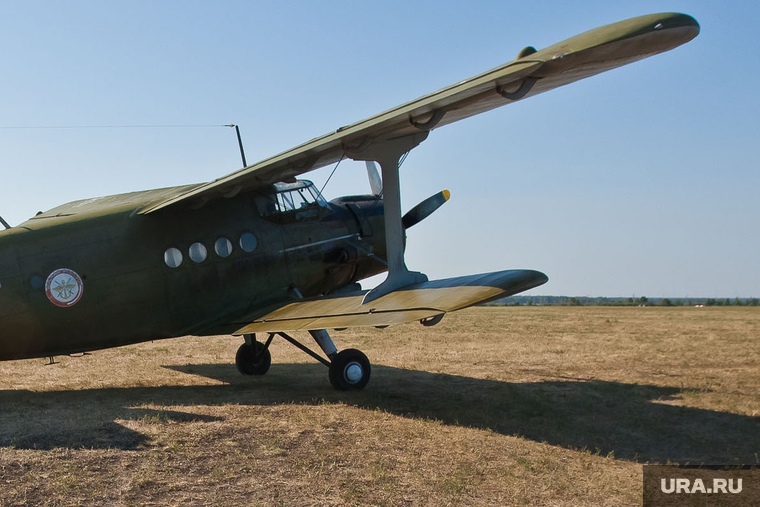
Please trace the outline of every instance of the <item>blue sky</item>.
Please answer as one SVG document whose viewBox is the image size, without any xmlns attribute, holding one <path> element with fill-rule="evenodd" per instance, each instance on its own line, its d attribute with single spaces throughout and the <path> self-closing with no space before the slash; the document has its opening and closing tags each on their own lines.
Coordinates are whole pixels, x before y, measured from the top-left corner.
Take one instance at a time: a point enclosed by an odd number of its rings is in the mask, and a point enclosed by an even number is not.
<svg viewBox="0 0 760 507">
<path fill-rule="evenodd" d="M 693 41 L 673 51 L 434 131 L 408 158 L 402 170 L 402 202 L 405 210 L 444 187 L 451 190 L 452 200 L 408 234 L 407 265 L 434 278 L 512 268 L 534 268 L 549 274 L 550 283 L 532 292 L 543 294 L 629 296 L 759 296 L 760 292 L 758 175 L 760 41 L 755 28 L 760 9 L 754 2 L 467 2 L 139 2 L 29 2 L 1 2 L 0 41 L 3 45 L 0 114 L 1 169 L 0 214 L 14 225 L 39 211 L 81 198 L 210 180 L 240 167 L 234 130 L 217 127 L 76 129 L 32 129 L 15 127 L 89 125 L 240 124 L 249 163 L 508 61 L 526 44 L 541 48 L 586 30 L 637 15 L 667 11 L 687 12 L 700 22 L 703 32 Z M 365 170 L 360 163 L 343 162 L 325 191 L 327 197 L 368 192 Z M 321 186 L 333 167 L 307 175 Z"/>
</svg>

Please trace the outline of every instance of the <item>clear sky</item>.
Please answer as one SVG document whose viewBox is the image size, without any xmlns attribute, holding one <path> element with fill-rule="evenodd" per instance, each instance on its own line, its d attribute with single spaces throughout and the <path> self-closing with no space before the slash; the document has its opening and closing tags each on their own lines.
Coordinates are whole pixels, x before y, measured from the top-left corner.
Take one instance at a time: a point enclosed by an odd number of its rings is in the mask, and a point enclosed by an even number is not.
<svg viewBox="0 0 760 507">
<path fill-rule="evenodd" d="M 3 49 L 0 85 L 0 214 L 15 225 L 41 210 L 82 198 L 211 180 L 241 167 L 234 130 L 220 127 L 73 129 L 31 129 L 14 127 L 90 125 L 240 124 L 249 163 L 509 61 L 527 44 L 541 48 L 594 27 L 639 15 L 667 11 L 688 12 L 700 22 L 703 32 L 693 41 L 673 51 L 438 129 L 408 157 L 402 169 L 403 210 L 445 187 L 451 190 L 452 200 L 408 234 L 407 265 L 434 278 L 513 268 L 533 268 L 547 273 L 551 280 L 534 294 L 609 296 L 760 296 L 760 216 L 758 212 L 760 121 L 760 38 L 756 27 L 760 14 L 758 2 L 610 1 L 384 2 L 129 1 L 1 2 L 0 39 Z M 324 192 L 328 198 L 370 191 L 362 163 L 343 162 Z M 321 186 L 331 167 L 307 175 Z"/>
</svg>

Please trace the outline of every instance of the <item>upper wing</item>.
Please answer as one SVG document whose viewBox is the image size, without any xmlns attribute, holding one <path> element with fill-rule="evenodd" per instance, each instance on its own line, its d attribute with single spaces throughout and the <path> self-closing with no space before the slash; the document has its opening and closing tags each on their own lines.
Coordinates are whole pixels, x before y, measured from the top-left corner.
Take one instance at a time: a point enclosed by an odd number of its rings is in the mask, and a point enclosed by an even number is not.
<svg viewBox="0 0 760 507">
<path fill-rule="evenodd" d="M 233 334 L 306 330 L 368 326 L 386 326 L 415 321 L 439 315 L 491 300 L 509 296 L 543 284 L 549 279 L 541 272 L 530 270 L 510 270 L 413 284 L 393 292 L 368 304 L 361 304 L 367 290 L 288 303 L 266 313 L 238 329 Z"/>
<path fill-rule="evenodd" d="M 188 199 L 200 200 L 234 195 L 241 191 L 260 188 L 278 181 L 285 181 L 304 173 L 339 161 L 348 150 L 366 146 L 371 143 L 439 127 L 526 97 L 531 96 L 676 47 L 694 38 L 699 32 L 699 25 L 692 17 L 683 14 L 667 13 L 638 17 L 594 29 L 538 51 L 526 47 L 515 60 L 362 121 L 338 129 L 334 132 L 314 139 L 297 147 L 166 200 L 157 202 L 144 208 L 141 213 L 150 213 Z"/>
</svg>

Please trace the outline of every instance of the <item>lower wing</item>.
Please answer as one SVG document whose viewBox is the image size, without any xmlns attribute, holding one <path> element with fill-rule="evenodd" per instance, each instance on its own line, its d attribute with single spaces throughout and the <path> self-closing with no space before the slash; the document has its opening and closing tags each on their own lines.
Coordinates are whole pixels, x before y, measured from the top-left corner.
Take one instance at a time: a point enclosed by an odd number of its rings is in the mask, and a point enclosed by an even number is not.
<svg viewBox="0 0 760 507">
<path fill-rule="evenodd" d="M 531 270 L 509 270 L 504 271 L 417 283 L 393 292 L 368 304 L 361 304 L 368 290 L 359 290 L 288 303 L 274 309 L 237 330 L 234 334 L 343 328 L 366 326 L 386 326 L 426 319 L 481 303 L 509 296 L 544 284 L 549 279 L 543 273 Z"/>
</svg>

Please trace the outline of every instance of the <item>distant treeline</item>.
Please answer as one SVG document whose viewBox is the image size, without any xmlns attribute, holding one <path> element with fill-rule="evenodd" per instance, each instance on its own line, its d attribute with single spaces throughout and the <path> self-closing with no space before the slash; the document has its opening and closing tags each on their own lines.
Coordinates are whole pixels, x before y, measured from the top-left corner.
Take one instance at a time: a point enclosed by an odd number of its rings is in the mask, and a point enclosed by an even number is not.
<svg viewBox="0 0 760 507">
<path fill-rule="evenodd" d="M 570 306 L 584 306 L 589 305 L 612 306 L 690 306 L 696 305 L 713 306 L 759 306 L 760 302 L 757 298 L 736 298 L 732 299 L 700 298 L 648 298 L 644 296 L 638 297 L 580 297 L 558 296 L 512 296 L 484 304 L 488 306 L 527 306 L 536 305 L 547 306 L 551 305 Z"/>
</svg>

